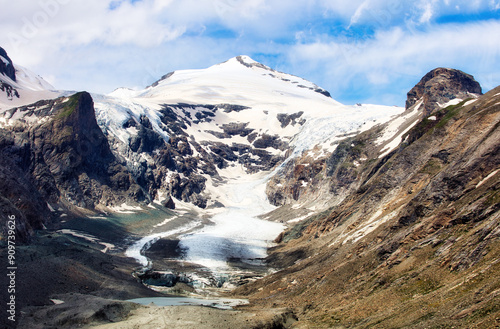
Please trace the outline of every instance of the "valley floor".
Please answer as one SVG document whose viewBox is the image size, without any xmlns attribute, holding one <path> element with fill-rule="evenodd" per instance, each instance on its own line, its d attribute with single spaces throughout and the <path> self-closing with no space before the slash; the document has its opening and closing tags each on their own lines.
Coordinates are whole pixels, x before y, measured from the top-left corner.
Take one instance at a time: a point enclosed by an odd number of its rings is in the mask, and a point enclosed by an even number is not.
<svg viewBox="0 0 500 329">
<path fill-rule="evenodd" d="M 199 329 L 207 329 L 211 328 L 226 329 L 271 328 L 281 328 L 289 325 L 295 322 L 293 314 L 284 310 L 222 310 L 198 306 L 171 306 L 167 307 L 145 306 L 132 311 L 126 322 L 105 324 L 90 327 L 96 329 L 131 329 L 135 328 L 148 329 L 165 328 L 188 329 L 196 328 Z"/>
</svg>

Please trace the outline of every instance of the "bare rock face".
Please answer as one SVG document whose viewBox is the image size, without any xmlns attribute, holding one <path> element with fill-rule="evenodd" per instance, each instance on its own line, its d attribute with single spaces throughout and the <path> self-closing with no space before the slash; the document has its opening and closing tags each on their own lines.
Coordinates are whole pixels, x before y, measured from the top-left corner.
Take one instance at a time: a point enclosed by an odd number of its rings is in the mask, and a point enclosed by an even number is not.
<svg viewBox="0 0 500 329">
<path fill-rule="evenodd" d="M 0 55 L 3 59 L 0 58 L 0 74 L 4 74 L 5 75 L 14 81 L 16 81 L 15 69 L 12 60 L 8 57 L 7 53 L 4 49 L 0 47 Z"/>
<path fill-rule="evenodd" d="M 93 209 L 99 205 L 107 206 L 122 203 L 129 200 L 137 202 L 144 200 L 146 196 L 129 171 L 112 153 L 105 137 L 96 122 L 92 98 L 88 93 L 82 92 L 67 98 L 38 102 L 34 104 L 9 110 L 4 113 L 5 118 L 20 117 L 21 119 L 14 121 L 12 127 L 0 128 L 0 152 L 2 156 L 0 162 L 0 205 L 3 214 L 1 222 L 7 221 L 5 216 L 13 216 L 17 218 L 16 234 L 20 241 L 28 241 L 33 230 L 41 229 L 52 221 L 54 209 L 66 208 L 71 211 L 74 207 Z"/>
<path fill-rule="evenodd" d="M 58 191 L 72 204 L 86 208 L 93 208 L 100 203 L 105 205 L 125 201 L 126 196 L 140 201 L 144 196 L 125 167 L 120 164 L 110 150 L 106 139 L 96 122 L 92 98 L 87 92 L 74 94 L 60 109 L 53 110 L 55 115 L 48 121 L 38 126 L 31 128 L 32 144 L 34 154 L 33 169 L 40 190 L 45 190 L 40 182 L 45 182 L 46 178 L 54 182 Z M 48 195 L 49 200 L 53 201 L 54 195 Z M 57 102 L 48 105 L 57 108 Z"/>
<path fill-rule="evenodd" d="M 424 115 L 429 115 L 436 110 L 440 108 L 439 104 L 443 104 L 455 98 L 467 98 L 469 94 L 482 94 L 482 90 L 480 84 L 475 80 L 473 76 L 465 73 L 459 70 L 444 68 L 436 68 L 425 75 L 417 85 L 408 92 L 406 104 L 407 109 L 423 98 Z"/>
</svg>

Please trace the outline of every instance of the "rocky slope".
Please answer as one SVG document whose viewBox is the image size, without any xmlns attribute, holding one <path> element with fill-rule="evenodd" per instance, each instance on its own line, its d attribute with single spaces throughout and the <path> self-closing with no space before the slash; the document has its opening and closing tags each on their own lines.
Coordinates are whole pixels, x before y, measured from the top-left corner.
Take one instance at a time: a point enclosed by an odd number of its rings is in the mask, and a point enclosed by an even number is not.
<svg viewBox="0 0 500 329">
<path fill-rule="evenodd" d="M 40 229 L 51 222 L 58 212 L 77 212 L 81 209 L 93 210 L 100 207 L 118 205 L 130 200 L 141 201 L 147 197 L 129 172 L 112 153 L 105 137 L 96 122 L 92 98 L 88 93 L 78 93 L 70 97 L 38 102 L 32 105 L 7 110 L 2 115 L 6 125 L 0 131 L 3 177 L 0 181 L 5 214 L 14 213 L 19 214 L 17 225 L 19 241 L 26 241 L 32 229 Z"/>
<path fill-rule="evenodd" d="M 407 111 L 384 127 L 378 127 L 340 142 L 332 156 L 320 161 L 311 161 L 306 166 L 298 160 L 279 176 L 272 180 L 268 192 L 275 202 L 299 200 L 299 205 L 309 206 L 308 197 L 314 198 L 318 195 L 299 181 L 305 181 L 315 186 L 319 183 L 325 185 L 334 206 L 322 213 L 311 216 L 292 227 L 278 238 L 279 243 L 268 258 L 269 264 L 283 269 L 259 281 L 239 288 L 236 292 L 251 297 L 254 303 L 271 307 L 291 307 L 299 319 L 296 328 L 402 328 L 423 328 L 449 326 L 465 328 L 491 328 L 499 325 L 499 285 L 500 205 L 498 196 L 500 159 L 500 87 L 482 96 L 470 94 L 480 92 L 476 83 L 463 83 L 462 78 L 456 79 L 456 72 L 437 69 L 423 79 L 427 91 L 414 103 L 414 93 L 410 91 Z M 445 107 L 437 106 L 442 100 L 465 96 L 470 97 Z M 399 140 L 391 145 L 388 135 L 394 136 Z M 285 218 L 282 212 L 276 212 L 275 217 Z M 438 76 L 438 80 L 426 79 Z"/>
</svg>

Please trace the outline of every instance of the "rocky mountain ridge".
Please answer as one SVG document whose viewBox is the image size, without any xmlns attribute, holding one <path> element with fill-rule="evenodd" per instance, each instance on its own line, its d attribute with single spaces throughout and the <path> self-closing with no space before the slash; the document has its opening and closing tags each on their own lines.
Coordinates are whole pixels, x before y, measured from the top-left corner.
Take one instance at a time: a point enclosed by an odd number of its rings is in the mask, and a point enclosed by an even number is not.
<svg viewBox="0 0 500 329">
<path fill-rule="evenodd" d="M 246 56 L 240 56 L 202 70 L 188 70 L 169 73 L 144 90 L 135 91 L 120 89 L 106 96 L 95 96 L 98 123 L 110 142 L 113 152 L 125 158 L 127 166 L 153 199 L 162 201 L 171 197 L 204 208 L 224 205 L 213 189 L 226 180 L 222 173 L 242 166 L 248 174 L 271 170 L 290 156 L 293 149 L 298 151 L 292 141 L 298 134 L 316 121 L 332 122 L 331 130 L 343 124 L 339 129 L 348 130 L 363 129 L 363 121 L 382 122 L 401 109 L 390 107 L 351 107 L 343 106 L 329 97 L 321 88 L 303 79 L 270 69 Z M 340 124 L 333 123 L 341 114 L 350 112 L 353 118 Z M 320 136 L 317 144 L 335 136 Z"/>
<path fill-rule="evenodd" d="M 38 102 L 32 105 L 8 110 L 3 113 L 4 119 L 8 121 L 14 117 L 18 117 L 12 125 L 0 130 L 2 144 L 1 149 L 4 161 L 12 163 L 4 170 L 21 170 L 18 176 L 22 183 L 17 185 L 24 190 L 33 191 L 26 195 L 37 196 L 28 201 L 22 196 L 8 198 L 15 209 L 4 209 L 6 214 L 11 212 L 22 213 L 23 207 L 39 208 L 39 213 L 33 212 L 33 216 L 20 216 L 18 230 L 20 241 L 26 240 L 28 233 L 25 229 L 31 227 L 39 229 L 50 223 L 56 212 L 65 210 L 78 212 L 80 208 L 93 210 L 102 206 L 120 204 L 128 200 L 141 201 L 147 197 L 128 171 L 112 154 L 106 139 L 96 122 L 92 99 L 89 93 L 82 92 L 70 97 Z M 5 191 L 12 189 L 11 179 L 7 173 L 0 183 Z M 3 198 L 9 194 L 1 194 Z"/>
<path fill-rule="evenodd" d="M 471 94 L 482 95 L 481 85 L 470 75 L 458 70 L 443 68 L 437 68 L 426 74 L 417 85 L 410 90 L 407 95 L 406 107 L 407 109 L 414 105 L 419 100 L 423 100 L 423 110 L 425 115 L 429 115 L 453 99 L 466 99 Z"/>
<path fill-rule="evenodd" d="M 401 144 L 405 138 L 416 139 L 414 135 L 408 132 L 423 119 L 428 123 L 437 122 L 443 117 L 447 104 L 457 104 L 466 99 L 472 101 L 481 95 L 481 87 L 471 76 L 457 70 L 438 68 L 428 73 L 408 94 L 407 106 L 404 112 L 390 121 L 355 136 L 341 139 L 337 142 L 335 150 L 331 153 L 318 158 L 314 149 L 309 150 L 286 164 L 286 167 L 271 179 L 266 192 L 271 203 L 279 205 L 307 203 L 322 204 L 324 208 L 339 204 L 347 195 L 360 187 L 363 181 L 361 178 L 363 174 L 380 168 L 370 169 L 373 162 L 380 161 L 380 167 L 387 159 Z"/>
</svg>

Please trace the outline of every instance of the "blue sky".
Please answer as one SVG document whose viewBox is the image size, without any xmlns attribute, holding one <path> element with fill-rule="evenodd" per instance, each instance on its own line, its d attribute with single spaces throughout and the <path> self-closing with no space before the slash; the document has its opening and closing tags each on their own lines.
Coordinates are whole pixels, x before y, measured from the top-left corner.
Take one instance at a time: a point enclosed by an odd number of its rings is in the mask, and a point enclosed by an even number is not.
<svg viewBox="0 0 500 329">
<path fill-rule="evenodd" d="M 418 0 L 414 1 L 402 0 L 299 0 L 293 1 L 273 0 L 91 0 L 0 0 L 0 46 L 4 47 L 15 62 L 31 69 L 45 78 L 59 89 L 80 90 L 107 93 L 118 87 L 144 88 L 171 70 L 205 68 L 241 54 L 245 54 L 275 69 L 306 78 L 328 90 L 336 100 L 348 104 L 360 102 L 403 106 L 407 93 L 425 73 L 436 67 L 453 67 L 474 75 L 486 91 L 500 84 L 500 0 Z"/>
</svg>

